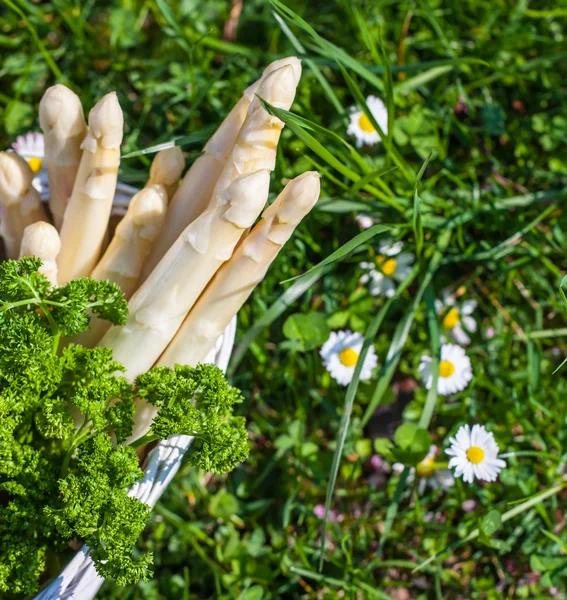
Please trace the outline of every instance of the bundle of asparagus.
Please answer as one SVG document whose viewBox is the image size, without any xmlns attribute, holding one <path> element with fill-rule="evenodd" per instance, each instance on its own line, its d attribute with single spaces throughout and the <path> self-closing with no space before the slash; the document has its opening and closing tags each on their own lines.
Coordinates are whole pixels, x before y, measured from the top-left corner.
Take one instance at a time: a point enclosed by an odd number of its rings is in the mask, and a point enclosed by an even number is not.
<svg viewBox="0 0 567 600">
<path fill-rule="evenodd" d="M 40 104 L 40 121 L 44 134 L 50 197 L 47 211 L 32 184 L 33 173 L 24 159 L 12 152 L 0 153 L 1 234 L 7 258 L 38 257 L 42 262 L 40 271 L 56 288 L 39 283 L 30 300 L 26 281 L 38 263 L 34 259 L 22 258 L 21 267 L 12 262 L 3 276 L 20 278 L 24 300 L 4 299 L 8 309 L 40 306 L 33 314 L 39 328 L 48 322 L 53 340 L 50 353 L 66 365 L 92 362 L 92 373 L 78 375 L 81 385 L 101 391 L 103 413 L 90 414 L 87 399 L 76 396 L 66 374 L 63 387 L 73 400 L 49 397 L 44 411 L 33 418 L 45 435 L 70 436 L 60 473 L 63 478 L 76 453 L 95 451 L 86 441 L 98 435 L 97 453 L 126 451 L 179 432 L 181 455 L 193 439 L 207 439 L 206 452 L 194 451 L 200 466 L 220 473 L 246 458 L 248 446 L 243 419 L 232 416 L 231 406 L 240 396 L 208 366 L 200 366 L 304 216 L 310 211 L 319 197 L 319 175 L 310 171 L 290 181 L 272 204 L 264 210 L 283 122 L 267 113 L 259 97 L 280 108 L 290 109 L 301 74 L 300 60 L 292 56 L 269 64 L 259 80 L 247 89 L 180 182 L 185 163 L 182 151 L 176 146 L 155 154 L 145 186 L 132 197 L 125 215 L 115 228 L 108 226 L 117 184 L 124 119 L 116 93 L 108 93 L 91 109 L 86 125 L 80 99 L 62 84 L 48 89 Z M 220 421 L 203 438 L 192 414 L 204 409 L 198 392 L 203 389 L 214 390 L 230 415 L 214 411 Z M 113 562 L 106 557 L 110 547 L 75 524 L 62 535 L 78 535 L 89 543 L 99 570 L 113 574 Z M 191 384 L 194 394 L 173 416 L 167 412 L 173 402 L 148 398 L 161 386 L 175 400 L 177 392 L 186 398 Z M 119 526 L 114 534 L 120 542 L 112 550 L 119 565 L 137 536 L 125 537 L 128 530 Z M 125 381 L 107 389 L 107 377 L 116 375 L 117 362 L 124 366 Z M 115 482 L 122 495 L 136 479 L 137 459 L 134 452 L 133 478 Z M 90 498 L 70 499 L 72 522 L 82 501 L 92 514 Z M 75 342 L 59 353 L 59 338 L 67 336 L 64 343 Z M 139 578 L 144 569 L 134 565 L 129 576 Z M 77 431 L 65 410 L 75 411 Z M 101 493 L 99 512 L 105 514 L 105 494 Z M 110 527 L 115 519 L 103 517 L 101 527 Z M 134 419 L 127 405 L 128 396 L 136 409 Z M 117 288 L 129 299 L 127 320 L 124 301 Z M 100 377 L 102 365 L 107 365 L 111 372 Z M 119 313 L 110 319 L 107 305 Z M 143 527 L 145 517 L 140 513 L 137 527 Z M 125 325 L 112 325 L 96 315 Z M 80 566 L 80 579 L 89 570 Z M 90 329 L 85 328 L 90 310 Z M 137 487 L 130 495 L 139 498 Z M 108 431 L 116 437 L 109 443 Z M 9 569 L 18 574 L 18 564 Z"/>
</svg>

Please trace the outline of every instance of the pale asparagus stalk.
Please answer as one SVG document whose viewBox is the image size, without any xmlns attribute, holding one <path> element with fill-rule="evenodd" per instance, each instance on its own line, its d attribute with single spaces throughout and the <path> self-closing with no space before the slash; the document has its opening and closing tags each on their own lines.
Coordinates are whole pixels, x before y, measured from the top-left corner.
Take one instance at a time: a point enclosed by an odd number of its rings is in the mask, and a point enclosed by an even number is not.
<svg viewBox="0 0 567 600">
<path fill-rule="evenodd" d="M 60 238 L 56 228 L 47 222 L 39 221 L 26 227 L 23 234 L 20 248 L 19 257 L 30 256 L 34 256 L 40 258 L 43 263 L 39 270 L 50 282 L 53 285 L 57 285 L 57 266 L 56 259 L 61 247 Z"/>
<path fill-rule="evenodd" d="M 116 228 L 114 236 L 106 251 L 90 276 L 97 280 L 108 280 L 117 284 L 122 290 L 128 300 L 135 291 L 143 265 L 162 226 L 167 207 L 167 194 L 163 185 L 154 184 L 144 188 L 134 195 L 129 204 L 127 213 Z M 76 336 L 72 341 L 87 347 L 94 347 L 110 327 L 110 322 L 93 317 L 89 329 Z"/>
<path fill-rule="evenodd" d="M 262 219 L 239 245 L 230 259 L 219 270 L 188 315 L 172 341 L 156 364 L 172 368 L 177 364 L 195 366 L 204 361 L 223 331 L 245 302 L 253 290 L 263 279 L 269 267 L 304 216 L 310 211 L 317 201 L 320 189 L 319 175 L 315 172 L 307 172 L 289 182 L 277 199 L 262 213 Z M 133 433 L 129 441 L 133 441 L 146 434 L 157 411 L 155 407 L 137 398 Z"/>
<path fill-rule="evenodd" d="M 3 238 L 7 258 L 14 259 L 18 258 L 21 243 L 25 228 L 35 222 L 47 220 L 47 216 L 41 202 L 40 195 L 32 185 L 34 174 L 27 162 L 14 152 L 0 152 L 0 201 L 2 209 L 0 228 L 0 234 Z"/>
<path fill-rule="evenodd" d="M 138 375 L 151 368 L 175 334 L 187 314 L 207 284 L 224 261 L 229 259 L 243 232 L 254 223 L 266 201 L 269 188 L 269 171 L 263 170 L 237 178 L 226 191 L 224 205 L 208 210 L 189 225 L 130 300 L 128 323 L 122 327 L 111 327 L 99 344 L 111 348 L 115 359 L 126 367 L 126 378 L 131 381 Z"/>
<path fill-rule="evenodd" d="M 70 200 L 65 213 L 61 233 L 62 248 L 58 258 L 59 282 L 63 285 L 73 278 L 90 275 L 97 261 L 108 223 L 115 191 L 120 157 L 120 146 L 123 134 L 123 115 L 115 93 L 111 92 L 103 97 L 89 113 L 89 130 L 81 146 L 83 153 Z"/>
<path fill-rule="evenodd" d="M 295 82 L 293 86 L 292 99 L 301 76 L 301 61 L 295 57 L 287 57 L 273 62 L 265 69 L 261 78 L 249 87 L 204 147 L 203 153 L 193 164 L 183 179 L 169 206 L 164 227 L 156 245 L 144 269 L 142 280 L 148 276 L 185 228 L 189 224 L 204 211 L 209 203 L 216 184 L 233 149 L 236 139 L 248 113 L 251 104 L 263 80 L 271 73 L 289 65 L 293 70 Z M 291 103 L 285 107 L 291 107 Z"/>
<path fill-rule="evenodd" d="M 172 367 L 176 364 L 185 364 L 193 366 L 203 361 L 226 327 L 247 299 L 253 290 L 263 279 L 269 267 L 302 219 L 312 208 L 318 200 L 320 188 L 319 174 L 315 172 L 307 172 L 289 182 L 277 199 L 262 213 L 262 219 L 239 245 L 230 260 L 222 266 L 186 318 L 174 338 L 156 364 Z"/>
<path fill-rule="evenodd" d="M 81 146 L 87 132 L 87 127 L 81 103 L 77 95 L 62 84 L 58 84 L 47 89 L 40 102 L 39 109 L 39 117 L 40 125 L 44 133 L 45 153 L 44 159 L 46 163 L 49 183 L 49 204 L 55 225 L 60 230 L 66 207 L 72 192 L 82 153 Z"/>
<path fill-rule="evenodd" d="M 163 186 L 167 194 L 168 199 L 172 198 L 179 184 L 180 177 L 185 165 L 185 160 L 181 148 L 176 146 L 159 152 L 155 156 L 150 168 L 150 176 L 145 187 L 151 186 L 155 184 L 159 184 Z"/>
</svg>

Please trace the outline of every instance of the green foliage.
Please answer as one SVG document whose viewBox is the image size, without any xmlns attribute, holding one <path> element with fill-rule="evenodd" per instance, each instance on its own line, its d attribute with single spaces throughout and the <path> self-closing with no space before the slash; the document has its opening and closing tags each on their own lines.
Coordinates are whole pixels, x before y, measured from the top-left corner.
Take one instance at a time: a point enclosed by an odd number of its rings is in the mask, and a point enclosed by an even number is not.
<svg viewBox="0 0 567 600">
<path fill-rule="evenodd" d="M 307 315 L 298 313 L 290 316 L 284 323 L 282 330 L 284 336 L 290 341 L 289 347 L 298 351 L 305 351 L 312 350 L 322 345 L 328 338 L 330 334 L 330 330 L 325 315 L 321 313 L 314 313 Z"/>
<path fill-rule="evenodd" d="M 301 55 L 304 72 L 291 113 L 300 136 L 288 126 L 284 129 L 272 188 L 310 168 L 322 172 L 322 199 L 285 248 L 241 313 L 230 379 L 245 391 L 246 401 L 236 410 L 250 422 L 250 460 L 227 478 L 203 477 L 189 465 L 183 467 L 151 518 L 151 533 L 140 540 L 138 552 L 154 552 L 154 580 L 122 590 L 108 582 L 98 596 L 109 599 L 232 598 L 363 598 L 547 598 L 564 593 L 566 533 L 559 525 L 566 492 L 552 487 L 562 477 L 565 466 L 567 387 L 563 369 L 552 375 L 565 358 L 566 312 L 558 292 L 567 254 L 565 108 L 565 10 L 550 2 L 386 2 L 289 0 L 290 13 L 263 0 L 245 0 L 233 41 L 223 32 L 235 2 L 112 0 L 78 3 L 67 0 L 38 3 L 11 0 L 23 8 L 40 41 L 81 98 L 86 112 L 103 93 L 116 89 L 125 112 L 126 130 L 119 179 L 144 185 L 151 156 L 143 150 L 177 137 L 191 163 L 212 131 L 271 59 L 292 53 Z M 346 393 L 323 368 L 316 349 L 301 352 L 289 347 L 282 325 L 291 315 L 324 313 L 331 328 L 365 332 L 385 303 L 360 284 L 359 262 L 375 258 L 378 238 L 369 239 L 346 254 L 343 247 L 360 233 L 356 212 L 395 226 L 394 238 L 419 257 L 415 280 L 389 308 L 372 341 L 379 358 L 378 381 L 361 381 L 352 400 L 352 412 L 330 508 L 323 572 L 318 572 L 322 514 Z M 497 482 L 436 489 L 410 467 L 405 482 L 384 455 L 382 468 L 360 451 L 361 441 L 370 440 L 379 455 L 386 454 L 397 428 L 404 422 L 420 423 L 428 399 L 432 410 L 427 428 L 444 464 L 447 439 L 463 423 L 481 423 L 494 433 L 508 464 Z M 435 354 L 425 299 L 415 300 L 440 235 L 448 229 L 452 235 L 431 278 L 432 294 L 439 300 L 444 290 L 479 303 L 474 315 L 478 327 L 468 347 L 475 383 L 448 399 L 427 394 L 416 371 L 422 356 Z M 9 8 L 0 15 L 3 89 L 0 95 L 0 134 L 5 148 L 32 126 L 43 89 L 59 80 L 20 14 Z M 387 66 L 392 79 L 391 143 L 357 149 L 347 132 L 349 107 L 372 94 L 388 102 Z M 484 545 L 478 525 L 494 509 L 502 514 L 502 525 Z M 432 156 L 417 191 L 395 160 L 417 174 L 431 152 Z M 337 251 L 341 259 L 292 282 L 280 283 L 303 274 Z M 374 396 L 380 400 L 361 424 Z M 356 87 L 350 89 L 339 62 Z M 418 573 L 415 567 L 435 555 Z"/>
<path fill-rule="evenodd" d="M 219 368 L 209 365 L 171 369 L 156 368 L 141 376 L 134 387 L 121 376 L 122 366 L 113 360 L 110 348 L 87 349 L 71 343 L 59 350 L 60 336 L 79 332 L 89 325 L 88 311 L 119 324 L 126 319 L 127 305 L 116 285 L 81 278 L 55 290 L 37 270 L 42 263 L 34 257 L 0 263 L 0 504 L 0 592 L 3 598 L 21 598 L 35 593 L 50 564 L 58 568 L 57 554 L 66 557 L 66 542 L 77 539 L 88 543 L 98 574 L 124 586 L 151 577 L 152 552 L 139 555 L 134 548 L 149 519 L 149 507 L 128 494 L 128 489 L 143 476 L 135 449 L 120 444 L 132 433 L 136 394 L 159 406 L 153 433 L 166 437 L 174 433 L 189 433 L 197 436 L 191 462 L 216 473 L 224 473 L 246 458 L 248 449 L 244 418 L 232 416 L 233 404 L 243 401 L 240 392 L 228 384 Z M 80 426 L 76 429 L 71 415 L 75 415 Z"/>
</svg>

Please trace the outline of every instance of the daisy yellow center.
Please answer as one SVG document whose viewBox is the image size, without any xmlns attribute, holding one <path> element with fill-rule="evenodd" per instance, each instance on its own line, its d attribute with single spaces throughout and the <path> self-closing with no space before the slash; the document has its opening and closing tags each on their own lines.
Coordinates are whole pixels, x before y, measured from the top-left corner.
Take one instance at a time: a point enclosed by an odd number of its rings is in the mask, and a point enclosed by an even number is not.
<svg viewBox="0 0 567 600">
<path fill-rule="evenodd" d="M 446 329 L 450 330 L 454 328 L 459 322 L 460 318 L 459 311 L 455 308 L 451 308 L 446 314 L 443 320 L 443 325 Z"/>
<path fill-rule="evenodd" d="M 33 172 L 34 173 L 38 173 L 42 168 L 42 159 L 37 157 L 33 157 L 28 159 L 27 158 L 27 162 Z"/>
<path fill-rule="evenodd" d="M 435 470 L 434 465 L 434 459 L 426 459 L 417 464 L 417 473 L 419 477 L 427 478 L 432 476 Z"/>
<path fill-rule="evenodd" d="M 447 378 L 453 375 L 455 371 L 455 367 L 453 363 L 451 361 L 446 360 L 442 361 L 441 360 L 439 373 L 441 377 L 446 378 Z"/>
<path fill-rule="evenodd" d="M 339 354 L 339 359 L 341 363 L 346 367 L 351 367 L 355 366 L 358 359 L 358 353 L 354 349 L 350 348 L 344 348 Z"/>
<path fill-rule="evenodd" d="M 367 115 L 363 112 L 359 118 L 359 119 L 358 123 L 363 132 L 367 133 L 371 133 L 375 131 L 375 129 Z"/>
<path fill-rule="evenodd" d="M 481 463 L 484 459 L 485 453 L 483 449 L 477 446 L 471 446 L 467 451 L 466 455 L 468 460 L 473 464 L 477 464 Z"/>
<path fill-rule="evenodd" d="M 390 258 L 388 259 L 382 255 L 377 258 L 377 262 L 380 267 L 383 274 L 388 277 L 392 277 L 395 273 L 397 268 L 397 262 L 395 258 Z"/>
</svg>

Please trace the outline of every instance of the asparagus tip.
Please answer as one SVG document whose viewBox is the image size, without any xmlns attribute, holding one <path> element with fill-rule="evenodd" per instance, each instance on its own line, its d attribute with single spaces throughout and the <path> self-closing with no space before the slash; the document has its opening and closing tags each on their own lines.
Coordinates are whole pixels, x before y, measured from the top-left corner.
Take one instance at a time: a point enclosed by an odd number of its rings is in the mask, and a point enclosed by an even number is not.
<svg viewBox="0 0 567 600">
<path fill-rule="evenodd" d="M 263 217 L 276 216 L 279 223 L 298 224 L 305 215 L 309 213 L 318 200 L 320 192 L 320 176 L 318 172 L 314 171 L 308 171 L 290 181 L 286 186 L 278 198 L 264 213 Z"/>
<path fill-rule="evenodd" d="M 98 143 L 104 148 L 111 149 L 118 149 L 122 143 L 124 120 L 122 111 L 117 97 L 116 92 L 110 92 L 103 97 L 91 110 L 89 114 L 89 131 L 83 143 L 82 147 L 89 152 L 94 152 Z"/>
<path fill-rule="evenodd" d="M 289 56 L 284 58 L 275 60 L 266 67 L 263 73 L 263 77 L 265 77 L 271 73 L 285 66 L 290 66 L 293 70 L 294 77 L 295 81 L 295 85 L 298 85 L 302 74 L 301 59 L 295 56 Z"/>
<path fill-rule="evenodd" d="M 185 161 L 181 147 L 175 146 L 158 152 L 152 162 L 150 169 L 150 179 L 158 179 L 170 185 L 178 181 L 185 166 Z"/>
<path fill-rule="evenodd" d="M 78 136 L 85 132 L 86 127 L 83 108 L 79 98 L 72 90 L 61 84 L 57 84 L 48 88 L 41 99 L 39 106 L 39 117 L 40 125 L 44 133 L 47 134 L 56 127 L 60 136 Z"/>
<path fill-rule="evenodd" d="M 286 63 L 286 65 L 269 73 L 262 81 L 258 90 L 258 95 L 271 104 L 279 108 L 289 109 L 295 96 L 296 86 L 296 73 L 292 65 Z"/>
<path fill-rule="evenodd" d="M 260 79 L 259 79 L 246 89 L 244 93 L 251 101 L 253 99 L 263 81 L 269 75 L 275 71 L 285 66 L 290 66 L 293 70 L 295 82 L 295 86 L 297 86 L 300 80 L 302 72 L 301 64 L 301 60 L 294 56 L 291 56 L 280 59 L 278 59 L 269 64 L 264 70 Z"/>
<path fill-rule="evenodd" d="M 43 221 L 39 221 L 27 226 L 24 230 L 21 245 L 20 256 L 38 256 L 43 259 L 48 259 L 55 260 L 61 248 L 61 241 L 58 233 L 55 227 L 48 223 Z"/>
<path fill-rule="evenodd" d="M 139 191 L 131 200 L 133 212 L 133 221 L 136 226 L 145 227 L 153 222 L 158 217 L 164 213 L 167 207 L 167 193 L 163 185 L 159 184 L 153 184 Z"/>
<path fill-rule="evenodd" d="M 29 165 L 24 159 L 14 152 L 0 152 L 0 195 L 4 203 L 9 204 L 17 201 L 25 195 L 31 185 L 33 177 L 33 173 Z"/>
</svg>

